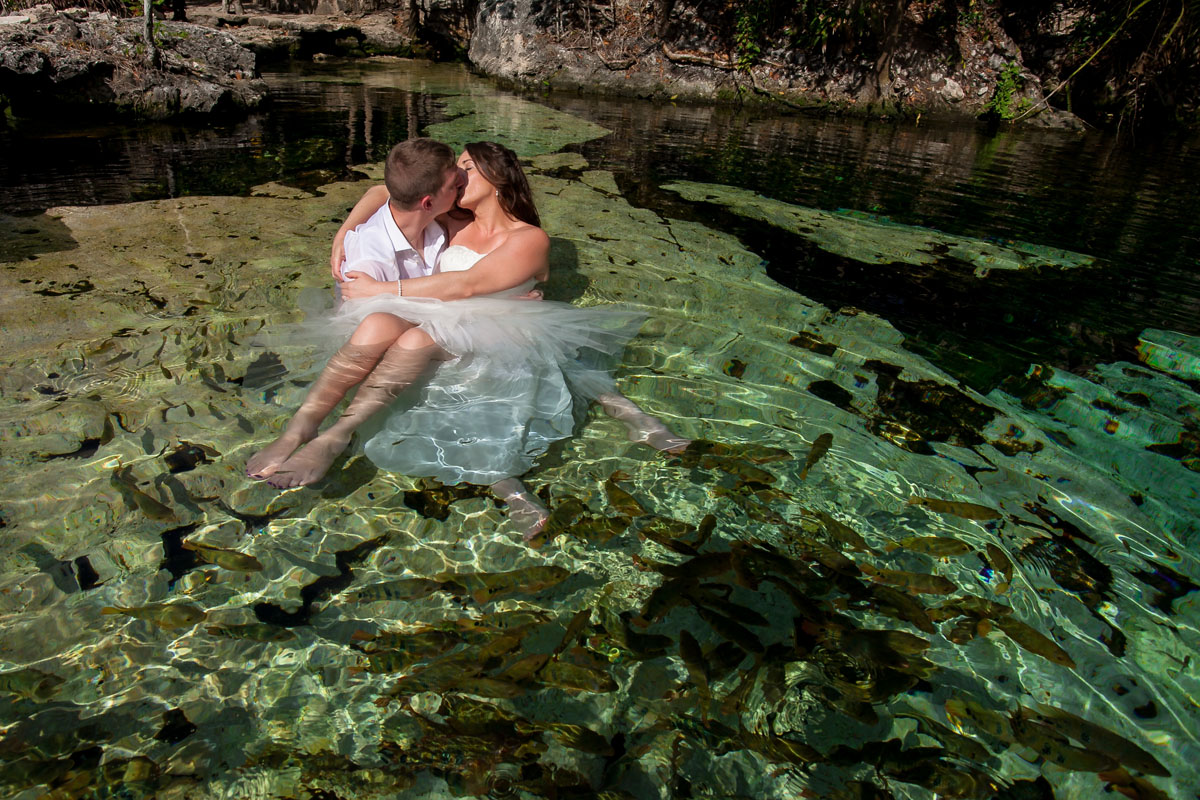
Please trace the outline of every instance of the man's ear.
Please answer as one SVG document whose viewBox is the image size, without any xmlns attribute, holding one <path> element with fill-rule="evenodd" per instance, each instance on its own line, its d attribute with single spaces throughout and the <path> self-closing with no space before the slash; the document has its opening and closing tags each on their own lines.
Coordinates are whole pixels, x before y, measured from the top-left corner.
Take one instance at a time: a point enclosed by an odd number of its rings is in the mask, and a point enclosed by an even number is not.
<svg viewBox="0 0 1200 800">
<path fill-rule="evenodd" d="M 433 200 L 431 195 L 426 195 L 421 198 L 419 202 L 419 208 L 422 210 L 427 212 L 432 210 L 433 204 Z"/>
</svg>

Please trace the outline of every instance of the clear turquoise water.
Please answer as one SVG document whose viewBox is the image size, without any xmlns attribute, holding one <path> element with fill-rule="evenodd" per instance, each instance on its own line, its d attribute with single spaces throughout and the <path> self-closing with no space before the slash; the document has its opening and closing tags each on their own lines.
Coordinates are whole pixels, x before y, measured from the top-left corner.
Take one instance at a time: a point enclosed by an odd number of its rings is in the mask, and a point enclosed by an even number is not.
<svg viewBox="0 0 1200 800">
<path fill-rule="evenodd" d="M 1196 537 L 1200 357 L 1185 287 L 1194 231 L 1186 182 L 1119 232 L 1062 224 L 1055 186 L 1026 214 L 1018 206 L 1033 141 L 1052 172 L 1105 176 L 1061 155 L 1083 144 L 1017 135 L 985 161 L 980 134 L 942 129 L 915 132 L 840 121 L 774 121 L 703 111 L 553 100 L 560 112 L 497 91 L 455 69 L 390 64 L 272 78 L 288 98 L 314 94 L 343 103 L 300 147 L 284 115 L 256 122 L 269 136 L 230 132 L 231 149 L 258 148 L 243 168 L 226 152 L 162 199 L 3 219 L 4 361 L 0 576 L 0 780 L 11 797 L 719 796 L 1101 798 L 1115 783 L 1144 797 L 1196 795 Z M 544 542 L 529 548 L 487 495 L 382 473 L 352 456 L 320 487 L 279 493 L 241 477 L 244 459 L 277 430 L 304 387 L 259 388 L 260 353 L 246 346 L 261 330 L 294 317 L 298 290 L 323 285 L 328 239 L 364 184 L 343 179 L 412 127 L 452 141 L 505 138 L 525 155 L 555 252 L 553 295 L 585 304 L 621 301 L 651 313 L 619 376 L 623 391 L 702 444 L 676 460 L 627 442 L 618 423 L 594 414 L 526 478 L 556 513 Z M 1158 303 L 1112 292 L 1121 279 L 1144 280 L 1138 253 L 1161 255 L 1173 235 L 1180 246 L 1161 262 Z M 1152 177 L 1195 167 L 1182 144 L 1175 167 L 1159 163 L 1128 196 L 1142 199 Z M 948 225 L 961 198 L 991 194 L 997 201 Z M 1101 202 L 1076 209 L 1077 219 L 1115 220 Z M 627 143 L 647 117 L 658 119 L 644 147 Z M 1019 317 L 1007 333 L 979 333 L 1005 313 Z M 302 367 L 303 351 L 273 350 L 285 367 Z M 221 184 L 259 187 L 219 197 Z"/>
</svg>

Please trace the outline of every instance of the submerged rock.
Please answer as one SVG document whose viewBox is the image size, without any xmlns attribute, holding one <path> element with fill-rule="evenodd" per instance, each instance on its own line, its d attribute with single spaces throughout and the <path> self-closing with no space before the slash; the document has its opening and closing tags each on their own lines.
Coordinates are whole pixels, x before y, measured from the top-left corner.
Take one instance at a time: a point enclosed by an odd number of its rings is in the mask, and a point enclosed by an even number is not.
<svg viewBox="0 0 1200 800">
<path fill-rule="evenodd" d="M 0 27 L 0 79 L 5 97 L 18 114 L 74 112 L 81 108 L 131 113 L 153 119 L 188 113 L 232 112 L 256 107 L 268 96 L 265 83 L 257 77 L 255 55 L 228 36 L 198 25 L 162 21 L 155 23 L 159 62 L 152 67 L 147 59 L 143 19 L 122 19 L 78 9 L 57 13 L 49 6 L 37 6 L 23 24 Z"/>
<path fill-rule="evenodd" d="M 769 280 L 761 258 L 732 236 L 627 203 L 610 176 L 569 155 L 537 155 L 603 131 L 509 98 L 456 99 L 441 137 L 522 139 L 533 191 L 554 245 L 552 295 L 586 305 L 620 300 L 650 317 L 624 357 L 620 389 L 696 442 L 674 460 L 629 441 L 620 422 L 597 414 L 526 476 L 554 512 L 541 550 L 529 547 L 476 487 L 442 487 L 373 469 L 360 457 L 347 458 L 320 487 L 279 492 L 244 476 L 245 458 L 277 433 L 307 387 L 287 377 L 314 357 L 302 344 L 262 336 L 295 316 L 299 291 L 328 285 L 327 244 L 364 183 L 330 182 L 313 195 L 264 186 L 247 197 L 191 197 L 107 207 L 49 209 L 58 246 L 3 251 L 0 311 L 10 332 L 0 380 L 0 455 L 8 477 L 0 492 L 0 608 L 8 620 L 0 679 L 9 754 L 28 766 L 0 777 L 5 797 L 56 792 L 67 770 L 91 769 L 105 741 L 105 768 L 161 797 L 483 795 L 498 773 L 535 796 L 585 794 L 583 775 L 612 776 L 611 796 L 632 796 L 656 774 L 697 775 L 720 796 L 834 796 L 819 781 L 878 765 L 890 783 L 967 787 L 959 796 L 993 796 L 990 771 L 1007 781 L 1035 773 L 1010 742 L 1012 701 L 1043 696 L 1150 751 L 1157 736 L 1182 743 L 1155 755 L 1178 775 L 1195 755 L 1178 720 L 1191 719 L 1186 630 L 1164 626 L 1137 594 L 1190 621 L 1199 578 L 1192 550 L 1166 547 L 1195 510 L 1147 481 L 1140 510 L 1103 467 L 1041 433 L 1053 426 L 1106 443 L 1120 439 L 1086 429 L 1080 403 L 1126 401 L 1140 412 L 1184 407 L 1188 385 L 1133 363 L 1111 373 L 1109 394 L 1063 377 L 1027 380 L 1030 396 L 974 394 L 904 347 L 903 334 L 871 313 L 830 310 Z M 1091 706 L 1104 674 L 1132 675 L 1155 691 L 1104 718 Z M 1095 614 L 1119 615 L 1129 659 L 1093 640 Z M 1121 416 L 1138 448 L 1190 430 L 1191 415 L 1138 439 L 1133 409 Z M 965 741 L 943 725 L 942 705 L 980 730 Z M 1073 773 L 1049 771 L 1060 796 L 1076 796 Z M 908 747 L 915 712 L 933 745 Z M 26 225 L 0 217 L 0 242 L 19 237 Z M 951 767 L 941 751 L 967 752 L 975 767 Z M 1049 544 L 1053 528 L 1088 545 Z M 625 513 L 613 531 L 598 520 Z M 1087 681 L 1066 682 L 1071 663 Z"/>
<path fill-rule="evenodd" d="M 955 260 L 971 265 L 976 277 L 985 278 L 991 270 L 1012 270 L 1036 268 L 1074 268 L 1092 265 L 1095 260 L 1092 256 L 1021 241 L 992 242 L 972 237 L 957 236 L 932 229 L 895 223 L 885 218 L 851 210 L 827 211 L 799 206 L 759 195 L 749 190 L 721 185 L 681 181 L 667 184 L 661 188 L 677 193 L 686 200 L 721 205 L 742 216 L 763 221 L 809 240 L 825 251 L 869 264 L 907 264 L 917 266 Z"/>
</svg>

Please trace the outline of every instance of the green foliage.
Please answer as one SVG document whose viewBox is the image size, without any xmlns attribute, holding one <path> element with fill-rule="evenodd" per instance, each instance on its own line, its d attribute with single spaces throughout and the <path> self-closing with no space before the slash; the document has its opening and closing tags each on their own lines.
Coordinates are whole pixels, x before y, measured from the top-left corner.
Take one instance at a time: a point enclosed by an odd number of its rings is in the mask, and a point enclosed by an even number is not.
<svg viewBox="0 0 1200 800">
<path fill-rule="evenodd" d="M 738 58 L 738 68 L 744 71 L 749 69 L 757 60 L 761 54 L 760 41 L 766 33 L 767 25 L 770 15 L 769 0 L 748 0 L 748 2 L 735 3 L 734 41 Z"/>
<path fill-rule="evenodd" d="M 825 49 L 834 44 L 855 45 L 871 42 L 878 36 L 882 21 L 890 4 L 889 0 L 726 0 L 733 17 L 733 44 L 738 57 L 738 68 L 746 70 L 762 56 L 763 42 L 774 41 L 778 44 L 805 49 Z"/>
<path fill-rule="evenodd" d="M 1021 87 L 1023 82 L 1020 77 L 1020 65 L 1015 62 L 1009 62 L 999 73 L 995 90 L 989 102 L 985 108 L 985 114 L 993 115 L 1002 120 L 1013 120 L 1022 110 L 1023 106 L 1028 104 L 1027 98 L 1022 98 L 1022 103 L 1014 104 L 1013 100 L 1015 95 Z"/>
<path fill-rule="evenodd" d="M 143 4 L 142 0 L 124 0 L 126 14 L 129 16 L 143 16 Z M 166 4 L 166 0 L 152 0 L 152 4 L 153 8 L 160 10 L 164 8 Z"/>
<path fill-rule="evenodd" d="M 795 7 L 799 22 L 794 39 L 795 43 L 805 47 L 825 47 L 832 41 L 857 42 L 875 35 L 886 2 L 873 0 L 796 0 Z"/>
</svg>

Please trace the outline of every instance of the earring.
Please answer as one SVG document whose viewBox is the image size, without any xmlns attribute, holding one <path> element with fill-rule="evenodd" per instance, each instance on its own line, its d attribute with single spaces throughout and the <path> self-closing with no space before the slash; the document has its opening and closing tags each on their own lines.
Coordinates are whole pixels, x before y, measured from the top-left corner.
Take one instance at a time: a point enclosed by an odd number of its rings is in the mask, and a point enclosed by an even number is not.
<svg viewBox="0 0 1200 800">
<path fill-rule="evenodd" d="M 499 192 L 497 188 L 495 191 L 494 189 L 494 194 L 497 198 L 499 196 Z"/>
</svg>

